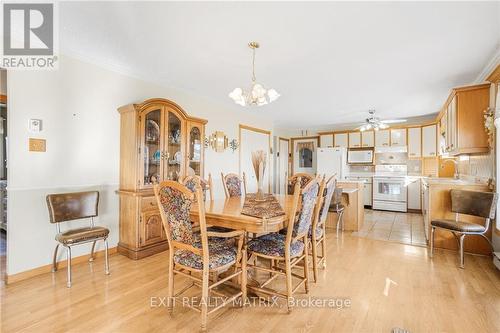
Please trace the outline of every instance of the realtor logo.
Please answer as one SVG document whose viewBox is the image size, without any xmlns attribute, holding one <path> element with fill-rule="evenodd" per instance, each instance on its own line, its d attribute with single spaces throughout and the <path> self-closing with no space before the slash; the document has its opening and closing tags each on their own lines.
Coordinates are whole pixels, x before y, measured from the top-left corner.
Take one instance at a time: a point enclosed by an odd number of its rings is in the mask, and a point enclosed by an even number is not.
<svg viewBox="0 0 500 333">
<path fill-rule="evenodd" d="M 55 69 L 57 58 L 55 51 L 55 17 L 54 13 L 55 7 L 55 3 L 4 3 L 2 7 L 3 29 L 3 56 L 0 66 L 9 69 Z"/>
</svg>

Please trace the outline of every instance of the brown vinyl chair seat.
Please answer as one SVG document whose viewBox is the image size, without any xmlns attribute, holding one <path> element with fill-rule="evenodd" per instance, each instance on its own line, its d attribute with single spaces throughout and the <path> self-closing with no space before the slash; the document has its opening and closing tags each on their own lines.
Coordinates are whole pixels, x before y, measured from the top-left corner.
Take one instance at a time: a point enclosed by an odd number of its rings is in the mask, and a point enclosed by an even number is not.
<svg viewBox="0 0 500 333">
<path fill-rule="evenodd" d="M 107 237 L 109 233 L 109 229 L 103 227 L 97 226 L 92 227 L 86 227 L 74 229 L 59 233 L 56 235 L 55 239 L 59 242 L 63 244 L 72 244 L 84 242 Z"/>
<path fill-rule="evenodd" d="M 485 232 L 486 230 L 484 226 L 477 224 L 465 222 L 446 219 L 437 219 L 430 222 L 432 226 L 446 229 L 459 232 Z"/>
</svg>

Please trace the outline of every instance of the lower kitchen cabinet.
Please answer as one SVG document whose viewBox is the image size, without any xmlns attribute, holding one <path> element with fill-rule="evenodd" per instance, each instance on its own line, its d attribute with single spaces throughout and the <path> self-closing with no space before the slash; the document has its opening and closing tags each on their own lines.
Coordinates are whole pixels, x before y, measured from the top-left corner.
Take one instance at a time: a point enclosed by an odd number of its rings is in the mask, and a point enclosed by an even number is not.
<svg viewBox="0 0 500 333">
<path fill-rule="evenodd" d="M 421 210 L 421 181 L 422 180 L 418 179 L 417 180 L 412 182 L 408 184 L 407 189 L 407 196 L 408 194 L 407 203 L 407 207 L 408 209 L 417 210 Z"/>
</svg>

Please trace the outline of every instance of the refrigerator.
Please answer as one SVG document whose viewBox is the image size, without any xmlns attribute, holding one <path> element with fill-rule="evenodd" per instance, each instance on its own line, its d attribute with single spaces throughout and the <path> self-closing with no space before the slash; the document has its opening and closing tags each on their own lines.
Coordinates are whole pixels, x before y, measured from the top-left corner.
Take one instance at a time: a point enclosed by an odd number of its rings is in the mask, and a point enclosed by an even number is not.
<svg viewBox="0 0 500 333">
<path fill-rule="evenodd" d="M 317 153 L 317 174 L 321 175 L 326 174 L 327 178 L 332 175 L 336 173 L 336 180 L 343 180 L 347 177 L 348 173 L 347 158 L 347 148 L 318 148 Z"/>
</svg>

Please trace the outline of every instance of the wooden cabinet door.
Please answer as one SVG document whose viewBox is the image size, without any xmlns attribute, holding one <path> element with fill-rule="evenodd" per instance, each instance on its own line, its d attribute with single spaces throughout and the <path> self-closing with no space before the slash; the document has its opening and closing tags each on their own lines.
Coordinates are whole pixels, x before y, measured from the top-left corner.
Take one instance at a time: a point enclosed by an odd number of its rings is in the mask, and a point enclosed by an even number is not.
<svg viewBox="0 0 500 333">
<path fill-rule="evenodd" d="M 185 166 L 186 164 L 186 170 L 185 175 L 189 175 L 194 174 L 203 177 L 204 175 L 204 163 L 203 165 L 204 157 L 204 128 L 203 124 L 189 121 L 187 125 L 187 144 L 185 157 L 186 159 Z"/>
<path fill-rule="evenodd" d="M 375 145 L 378 147 L 388 147 L 390 144 L 390 134 L 389 130 L 380 130 L 375 132 Z"/>
<path fill-rule="evenodd" d="M 437 156 L 436 147 L 436 125 L 428 125 L 430 126 L 426 126 L 422 127 L 422 156 L 425 157 L 433 157 Z"/>
<path fill-rule="evenodd" d="M 374 147 L 375 143 L 375 136 L 374 131 L 365 131 L 361 132 L 361 143 L 362 147 Z"/>
<path fill-rule="evenodd" d="M 140 136 L 140 161 L 144 162 L 139 163 L 140 171 L 139 182 L 139 186 L 143 188 L 151 187 L 156 183 L 160 182 L 164 179 L 163 174 L 165 158 L 164 145 L 164 112 L 163 107 L 153 106 L 143 111 L 139 116 Z"/>
<path fill-rule="evenodd" d="M 335 147 L 343 148 L 347 148 L 348 146 L 348 134 L 346 133 L 337 133 L 335 134 L 334 135 L 334 143 Z"/>
<path fill-rule="evenodd" d="M 146 246 L 161 241 L 166 240 L 166 235 L 163 228 L 161 217 L 159 211 L 149 211 L 141 213 L 140 228 L 140 246 Z"/>
<path fill-rule="evenodd" d="M 421 156 L 421 128 L 419 127 L 413 127 L 408 129 L 408 156 L 411 158 L 420 158 Z"/>
<path fill-rule="evenodd" d="M 323 134 L 321 135 L 320 136 L 320 147 L 323 148 L 333 147 L 333 135 L 331 134 Z"/>
<path fill-rule="evenodd" d="M 391 138 L 391 146 L 406 146 L 406 129 L 392 129 L 390 130 Z"/>
<path fill-rule="evenodd" d="M 357 148 L 361 147 L 361 133 L 359 132 L 351 132 L 348 134 L 349 142 L 349 148 Z"/>
</svg>

